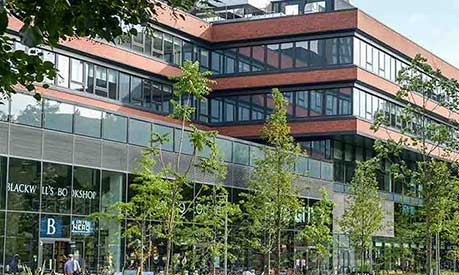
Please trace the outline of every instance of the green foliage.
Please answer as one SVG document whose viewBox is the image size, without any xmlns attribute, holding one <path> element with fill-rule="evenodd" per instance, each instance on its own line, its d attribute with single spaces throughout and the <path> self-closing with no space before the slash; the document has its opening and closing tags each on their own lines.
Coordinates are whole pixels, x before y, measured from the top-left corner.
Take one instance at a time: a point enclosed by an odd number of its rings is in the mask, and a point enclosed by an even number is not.
<svg viewBox="0 0 459 275">
<path fill-rule="evenodd" d="M 425 270 L 432 270 L 433 244 L 433 236 L 441 234 L 450 240 L 451 231 L 446 230 L 452 218 L 451 212 L 455 210 L 458 193 L 456 176 L 451 173 L 451 168 L 455 168 L 454 159 L 452 153 L 459 149 L 459 144 L 455 134 L 458 125 L 456 121 L 450 120 L 448 125 L 438 123 L 431 120 L 432 113 L 436 112 L 438 108 L 447 108 L 452 111 L 459 111 L 458 91 L 459 87 L 457 80 L 445 77 L 440 70 L 435 70 L 427 63 L 426 59 L 418 55 L 412 60 L 411 64 L 400 71 L 398 78 L 400 89 L 397 93 L 398 100 L 407 102 L 406 106 L 401 107 L 398 118 L 403 136 L 396 138 L 391 138 L 387 141 L 376 141 L 375 148 L 379 158 L 388 162 L 393 177 L 397 184 L 401 181 L 405 182 L 404 189 L 405 193 L 412 196 L 419 196 L 423 201 L 422 205 L 416 212 L 415 223 L 406 227 L 410 232 L 415 232 L 418 237 L 422 235 L 427 248 L 425 250 L 427 261 Z M 414 165 L 410 165 L 401 158 L 401 153 L 407 147 L 415 148 L 421 157 Z M 376 132 L 390 125 L 389 124 L 387 111 L 381 111 L 378 115 L 373 127 Z M 398 230 L 399 234 L 408 233 L 408 230 Z M 454 162 L 448 165 L 445 161 Z M 438 264 L 441 259 L 437 259 Z"/>
<path fill-rule="evenodd" d="M 15 92 L 14 88 L 17 84 L 21 84 L 29 91 L 34 91 L 34 83 L 41 82 L 46 78 L 53 79 L 56 75 L 56 70 L 50 62 L 43 61 L 40 57 L 35 54 L 21 51 L 12 51 L 12 39 L 6 34 L 9 17 L 18 19 L 24 23 L 19 32 L 22 42 L 27 46 L 32 47 L 43 44 L 53 47 L 57 46 L 60 42 L 81 37 L 97 38 L 112 42 L 119 38 L 137 34 L 139 26 L 149 32 L 153 32 L 152 28 L 157 11 L 162 6 L 162 2 L 145 0 L 99 0 L 95 1 L 79 0 L 74 1 L 62 0 L 1 0 L 0 5 L 0 76 L 0 102 Z M 187 10 L 195 4 L 195 0 L 167 0 L 163 2 L 175 9 L 172 14 L 184 20 L 182 13 L 176 12 L 175 8 Z M 35 96 L 39 99 L 39 95 Z"/>
<path fill-rule="evenodd" d="M 281 258 L 280 251 L 282 230 L 286 230 L 293 221 L 295 214 L 301 208 L 302 203 L 298 196 L 294 183 L 296 176 L 294 168 L 295 160 L 300 152 L 299 146 L 294 143 L 294 139 L 290 134 L 290 128 L 287 123 L 286 101 L 281 93 L 278 89 L 273 89 L 274 110 L 262 130 L 262 136 L 270 147 L 264 147 L 264 157 L 256 162 L 256 166 L 252 177 L 249 182 L 250 193 L 244 194 L 244 206 L 248 223 L 246 231 L 249 235 L 248 244 L 253 248 L 266 256 L 268 264 L 267 268 L 270 268 L 270 258 L 273 251 L 277 249 L 277 265 L 279 270 Z"/>
<path fill-rule="evenodd" d="M 322 189 L 322 197 L 320 201 L 312 207 L 312 215 L 311 219 L 309 223 L 299 235 L 299 238 L 305 241 L 308 246 L 314 246 L 318 257 L 321 261 L 329 257 L 333 247 L 333 235 L 332 231 L 333 217 L 333 212 L 334 202 L 329 198 L 328 193 L 326 189 Z"/>
<path fill-rule="evenodd" d="M 364 260 L 363 254 L 372 248 L 372 238 L 376 232 L 382 228 L 383 211 L 382 206 L 382 201 L 378 189 L 378 183 L 376 179 L 376 169 L 378 166 L 378 159 L 374 158 L 366 161 L 359 161 L 355 170 L 355 174 L 349 186 L 350 195 L 347 199 L 347 204 L 339 224 L 344 233 L 348 236 L 351 243 L 361 255 L 362 264 Z"/>
<path fill-rule="evenodd" d="M 238 214 L 238 208 L 226 200 L 227 194 L 225 189 L 218 185 L 226 174 L 226 167 L 216 145 L 216 132 L 207 132 L 201 130 L 189 123 L 195 109 L 185 107 L 181 104 L 182 100 L 177 100 L 175 107 L 185 111 L 174 112 L 171 116 L 181 122 L 181 127 L 177 134 L 179 140 L 175 147 L 176 155 L 175 160 L 166 162 L 163 156 L 162 146 L 170 141 L 170 136 L 152 133 L 152 141 L 156 146 L 146 149 L 140 163 L 140 168 L 131 187 L 134 194 L 127 203 L 118 203 L 115 208 L 119 220 L 128 219 L 127 228 L 124 234 L 127 239 L 132 240 L 131 247 L 135 249 L 139 262 L 143 262 L 152 253 L 146 244 L 145 239 L 154 239 L 158 245 L 162 243 L 166 245 L 165 265 L 165 273 L 169 274 L 173 262 L 172 247 L 175 246 L 192 248 L 195 253 L 198 247 L 203 253 L 200 259 L 205 262 L 212 262 L 213 257 L 220 255 L 227 246 L 219 233 L 225 222 L 231 222 L 234 215 Z M 186 62 L 182 68 L 183 76 L 175 79 L 177 85 L 174 94 L 176 98 L 204 97 L 212 91 L 206 85 L 211 82 L 204 77 L 209 73 L 199 73 L 199 63 Z M 209 187 L 203 185 L 193 194 L 194 171 L 199 171 L 205 175 L 213 178 L 217 185 L 211 188 L 212 192 L 207 192 Z M 185 142 L 189 142 L 192 150 L 185 156 L 184 150 Z M 194 259 L 191 263 L 196 267 L 198 262 Z"/>
</svg>

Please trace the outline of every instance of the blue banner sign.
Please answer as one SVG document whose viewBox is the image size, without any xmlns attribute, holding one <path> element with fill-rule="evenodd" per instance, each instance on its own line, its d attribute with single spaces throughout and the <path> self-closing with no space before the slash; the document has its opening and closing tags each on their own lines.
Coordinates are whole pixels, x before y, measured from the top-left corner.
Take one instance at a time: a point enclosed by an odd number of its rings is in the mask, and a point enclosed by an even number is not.
<svg viewBox="0 0 459 275">
<path fill-rule="evenodd" d="M 93 221 L 85 219 L 79 218 L 73 218 L 72 221 L 71 226 L 71 230 L 72 234 L 81 235 L 92 235 L 94 231 L 93 226 Z"/>
<path fill-rule="evenodd" d="M 63 222 L 61 217 L 57 217 L 43 216 L 41 220 L 40 229 L 40 237 L 45 238 L 62 238 L 63 236 Z"/>
</svg>

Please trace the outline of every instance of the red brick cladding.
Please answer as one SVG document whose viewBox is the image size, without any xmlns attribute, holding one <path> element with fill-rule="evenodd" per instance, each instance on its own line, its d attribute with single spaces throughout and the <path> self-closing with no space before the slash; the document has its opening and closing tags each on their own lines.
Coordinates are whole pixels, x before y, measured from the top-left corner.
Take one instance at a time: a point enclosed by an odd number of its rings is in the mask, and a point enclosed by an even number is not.
<svg viewBox="0 0 459 275">
<path fill-rule="evenodd" d="M 331 69 L 308 71 L 291 72 L 267 74 L 228 77 L 216 78 L 217 82 L 213 88 L 217 90 L 234 89 L 240 89 L 258 87 L 273 87 L 294 84 L 316 83 L 337 81 L 356 80 L 357 78 L 357 67 L 349 67 L 347 68 Z"/>
<path fill-rule="evenodd" d="M 290 122 L 289 125 L 291 128 L 291 135 L 300 135 L 312 133 L 317 134 L 328 134 L 340 132 L 356 132 L 357 128 L 357 119 L 338 119 L 334 120 L 322 120 L 312 121 Z M 255 125 L 238 125 L 230 126 L 212 127 L 216 130 L 221 134 L 224 135 L 241 138 L 248 137 L 260 137 L 260 132 L 263 126 L 262 124 L 257 124 Z"/>
<path fill-rule="evenodd" d="M 290 16 L 258 20 L 218 24 L 214 24 L 211 29 L 212 35 L 212 42 L 218 42 L 265 38 L 276 37 L 288 35 L 301 34 L 319 32 L 349 29 L 357 27 L 357 10 L 349 10 L 340 12 L 326 13 L 320 13 L 305 15 Z"/>
</svg>

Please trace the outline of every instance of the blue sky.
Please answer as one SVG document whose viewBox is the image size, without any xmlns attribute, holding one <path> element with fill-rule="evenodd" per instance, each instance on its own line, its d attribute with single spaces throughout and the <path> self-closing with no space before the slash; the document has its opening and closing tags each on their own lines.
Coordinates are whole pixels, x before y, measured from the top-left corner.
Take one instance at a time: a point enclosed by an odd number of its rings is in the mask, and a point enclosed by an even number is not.
<svg viewBox="0 0 459 275">
<path fill-rule="evenodd" d="M 375 0 L 353 0 L 352 3 L 359 8 L 385 24 L 391 28 L 408 37 L 425 48 L 459 68 L 459 0 L 387 0 L 383 1 Z"/>
</svg>

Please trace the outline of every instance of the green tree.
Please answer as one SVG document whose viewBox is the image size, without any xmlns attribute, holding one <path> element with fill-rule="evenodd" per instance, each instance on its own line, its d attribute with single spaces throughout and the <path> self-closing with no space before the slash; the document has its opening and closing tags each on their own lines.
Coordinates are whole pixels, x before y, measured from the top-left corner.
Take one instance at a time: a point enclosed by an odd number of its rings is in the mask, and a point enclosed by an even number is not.
<svg viewBox="0 0 459 275">
<path fill-rule="evenodd" d="M 276 262 L 277 268 L 276 273 L 279 274 L 281 267 L 281 255 L 282 231 L 292 224 L 296 212 L 301 208 L 302 204 L 294 184 L 296 177 L 294 166 L 296 158 L 300 152 L 300 147 L 295 143 L 293 138 L 290 134 L 290 128 L 287 123 L 286 101 L 279 89 L 273 89 L 274 109 L 262 130 L 262 137 L 270 147 L 263 148 L 264 157 L 256 161 L 253 175 L 249 182 L 250 191 L 245 196 L 244 206 L 247 217 L 251 222 L 247 229 L 251 238 L 250 242 L 251 246 L 262 253 L 265 258 L 265 266 L 269 271 L 271 267 L 271 255 L 273 251 L 277 252 Z"/>
<path fill-rule="evenodd" d="M 404 186 L 405 192 L 408 188 L 409 194 L 419 196 L 423 202 L 417 213 L 418 226 L 417 230 L 423 232 L 426 245 L 426 269 L 429 275 L 432 271 L 434 235 L 436 244 L 440 244 L 440 235 L 444 230 L 449 215 L 442 212 L 439 216 L 436 211 L 444 206 L 453 206 L 456 189 L 451 189 L 451 172 L 439 182 L 432 180 L 438 178 L 437 171 L 449 171 L 445 164 L 439 163 L 439 159 L 450 162 L 455 162 L 452 152 L 457 151 L 459 144 L 455 134 L 457 130 L 457 121 L 447 119 L 447 124 L 438 122 L 432 119 L 432 114 L 443 108 L 447 108 L 452 111 L 459 111 L 458 93 L 459 87 L 457 80 L 445 77 L 439 69 L 435 70 L 427 63 L 426 59 L 418 55 L 413 59 L 411 63 L 400 70 L 397 80 L 400 86 L 396 99 L 407 104 L 399 107 L 396 117 L 402 135 L 398 137 L 391 135 L 387 128 L 391 125 L 389 111 L 386 107 L 377 114 L 373 126 L 374 131 L 386 131 L 390 138 L 386 141 L 379 141 L 375 142 L 375 148 L 380 158 L 388 160 L 391 167 L 392 176 L 397 184 L 397 179 L 404 179 L 410 186 Z M 408 147 L 416 149 L 420 156 L 415 165 L 410 165 L 402 159 L 402 151 Z M 437 271 L 440 266 L 440 260 L 439 245 L 437 245 L 436 257 Z M 448 179 L 448 183 L 444 182 Z"/>
<path fill-rule="evenodd" d="M 376 179 L 376 168 L 379 164 L 378 159 L 374 158 L 369 160 L 357 162 L 354 176 L 349 187 L 350 194 L 346 201 L 346 208 L 339 224 L 345 235 L 347 235 L 354 248 L 360 256 L 360 272 L 364 271 L 366 260 L 366 255 L 371 254 L 372 248 L 372 238 L 376 232 L 382 228 L 383 211 L 381 198 L 378 189 L 378 183 Z M 370 258 L 370 269 L 372 268 Z"/>
<path fill-rule="evenodd" d="M 162 135 L 156 132 L 152 132 L 154 146 L 145 150 L 143 157 L 139 162 L 140 167 L 131 186 L 134 195 L 128 201 L 116 204 L 116 213 L 120 221 L 127 220 L 127 227 L 124 234 L 135 254 L 138 265 L 137 273 L 142 272 L 144 260 L 152 255 L 154 250 L 150 240 L 155 240 L 157 244 L 164 243 L 166 247 L 165 260 L 165 274 L 175 273 L 172 268 L 174 246 L 196 246 L 200 243 L 204 243 L 212 230 L 221 227 L 222 221 L 233 215 L 236 211 L 229 201 L 216 200 L 216 195 L 226 195 L 225 190 L 217 186 L 212 188 L 213 192 L 207 195 L 202 193 L 209 187 L 201 184 L 195 194 L 192 190 L 194 185 L 193 176 L 197 171 L 213 179 L 217 184 L 226 176 L 226 167 L 221 156 L 218 151 L 215 138 L 218 133 L 199 130 L 190 122 L 196 108 L 190 106 L 192 98 L 202 100 L 212 91 L 208 86 L 211 82 L 207 77 L 211 72 L 200 72 L 199 63 L 193 63 L 187 60 L 182 67 L 183 75 L 175 78 L 174 93 L 175 100 L 171 100 L 174 110 L 171 117 L 181 122 L 180 127 L 175 132 L 175 157 L 167 162 L 163 147 L 172 141 L 167 133 Z M 211 256 L 219 255 L 222 246 L 221 241 L 217 242 L 215 236 L 213 246 L 208 247 Z M 196 229 L 203 234 L 197 237 L 192 235 L 185 228 L 195 221 Z M 198 205 L 206 212 L 194 213 Z M 213 212 L 207 211 L 209 208 L 221 210 Z"/>
<path fill-rule="evenodd" d="M 183 229 L 184 233 L 182 242 L 189 246 L 191 249 L 188 254 L 190 254 L 190 270 L 198 270 L 210 266 L 213 274 L 216 274 L 216 263 L 224 258 L 223 263 L 224 267 L 227 268 L 227 262 L 233 260 L 234 256 L 230 251 L 235 247 L 227 238 L 231 234 L 233 221 L 240 213 L 239 206 L 230 202 L 228 196 L 228 191 L 220 185 L 214 186 L 205 186 L 200 196 L 196 198 L 194 216 L 192 222 L 192 226 L 188 226 Z"/>
<path fill-rule="evenodd" d="M 56 70 L 50 62 L 42 61 L 39 55 L 32 53 L 26 53 L 21 50 L 12 51 L 14 39 L 7 35 L 8 21 L 16 19 L 24 23 L 19 32 L 22 42 L 30 48 L 41 44 L 53 47 L 57 46 L 59 42 L 80 37 L 99 38 L 111 42 L 122 36 L 137 35 L 139 25 L 151 32 L 158 8 L 161 8 L 161 2 L 144 0 L 103 0 L 91 1 L 79 0 L 75 1 L 59 0 L 46 0 L 42 1 L 30 0 L 0 0 L 0 76 L 0 102 L 12 93 L 15 93 L 15 86 L 19 84 L 30 91 L 34 91 L 34 84 L 42 81 L 46 78 L 53 79 L 56 75 Z M 197 2 L 193 0 L 167 0 L 163 2 L 171 7 L 185 10 L 190 8 Z M 174 12 L 177 17 L 183 18 L 182 13 Z"/>
<path fill-rule="evenodd" d="M 299 234 L 300 239 L 305 241 L 306 245 L 315 247 L 317 258 L 318 273 L 321 274 L 322 261 L 329 257 L 333 246 L 333 235 L 332 230 L 334 202 L 329 198 L 327 190 L 322 188 L 322 199 L 312 207 L 312 213 L 311 220 Z"/>
</svg>

